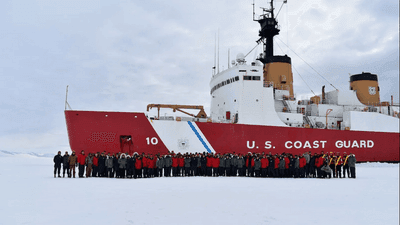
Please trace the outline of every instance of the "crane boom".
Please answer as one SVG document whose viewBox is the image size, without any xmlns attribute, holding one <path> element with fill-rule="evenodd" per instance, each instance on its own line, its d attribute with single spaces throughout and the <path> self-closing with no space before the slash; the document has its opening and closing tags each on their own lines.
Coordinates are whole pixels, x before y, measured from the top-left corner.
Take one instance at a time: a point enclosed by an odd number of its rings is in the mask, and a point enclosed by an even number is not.
<svg viewBox="0 0 400 225">
<path fill-rule="evenodd" d="M 157 108 L 158 110 L 158 118 L 160 118 L 159 113 L 161 108 L 169 108 L 173 109 L 173 112 L 179 111 L 193 117 L 198 118 L 207 118 L 207 115 L 205 111 L 204 112 L 204 107 L 199 105 L 179 105 L 161 104 L 150 104 L 148 105 L 147 106 L 147 111 L 148 111 L 153 108 Z M 197 109 L 201 111 L 196 115 L 192 114 L 191 114 L 182 110 L 183 109 Z"/>
</svg>

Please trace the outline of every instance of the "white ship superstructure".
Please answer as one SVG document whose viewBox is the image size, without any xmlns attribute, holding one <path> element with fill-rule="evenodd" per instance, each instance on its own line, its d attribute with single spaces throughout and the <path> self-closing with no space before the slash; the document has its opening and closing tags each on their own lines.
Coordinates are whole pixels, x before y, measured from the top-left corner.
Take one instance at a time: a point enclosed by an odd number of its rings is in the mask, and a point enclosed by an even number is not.
<svg viewBox="0 0 400 225">
<path fill-rule="evenodd" d="M 381 103 L 373 105 L 368 105 L 361 103 L 357 96 L 357 90 L 333 90 L 314 97 L 309 100 L 298 100 L 289 98 L 290 95 L 289 90 L 280 90 L 275 88 L 272 82 L 265 80 L 263 73 L 263 67 L 259 61 L 253 62 L 248 65 L 243 57 L 243 54 L 239 54 L 235 62 L 230 68 L 212 76 L 210 83 L 211 105 L 211 112 L 210 116 L 213 122 L 281 126 L 301 127 L 325 129 L 372 131 L 398 132 L 399 128 L 399 106 L 391 105 L 387 103 Z M 378 95 L 379 91 L 376 90 L 370 94 Z M 370 73 L 362 73 L 361 76 L 366 74 L 370 76 Z"/>
</svg>

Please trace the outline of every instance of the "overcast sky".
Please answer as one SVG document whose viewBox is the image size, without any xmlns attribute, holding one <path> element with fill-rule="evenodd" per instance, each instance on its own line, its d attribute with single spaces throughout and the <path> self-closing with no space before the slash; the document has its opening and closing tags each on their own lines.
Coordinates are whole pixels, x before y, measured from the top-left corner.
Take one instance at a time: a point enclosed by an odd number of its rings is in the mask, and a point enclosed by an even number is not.
<svg viewBox="0 0 400 225">
<path fill-rule="evenodd" d="M 155 1 L 41 0 L 14 1 L 2 0 L 0 7 L 0 150 L 50 153 L 69 149 L 64 114 L 65 89 L 69 85 L 68 101 L 72 108 L 78 110 L 145 111 L 148 103 L 192 104 L 204 105 L 208 113 L 210 104 L 209 85 L 214 58 L 214 46 L 215 34 L 219 28 L 220 40 L 220 70 L 227 69 L 229 48 L 231 61 L 239 53 L 247 54 L 257 43 L 259 24 L 252 21 L 252 0 L 198 1 Z M 349 74 L 368 72 L 378 74 L 382 101 L 390 101 L 390 95 L 394 95 L 395 102 L 399 102 L 399 0 L 380 1 L 376 0 L 310 0 L 294 1 L 289 0 L 277 17 L 282 30 L 275 40 L 275 54 L 288 54 L 298 72 L 294 71 L 294 90 L 298 98 L 309 97 L 311 92 L 299 76 L 299 73 L 315 93 L 321 93 L 321 85 L 327 85 L 327 91 L 333 90 L 325 80 L 321 78 L 295 54 L 286 48 L 285 43 L 302 58 L 340 90 L 349 89 Z M 260 46 L 246 58 L 249 63 L 262 51 Z M 267 6 L 267 1 L 258 0 L 255 5 L 258 13 L 261 6 Z M 282 1 L 275 3 L 277 10 L 281 7 Z"/>
</svg>

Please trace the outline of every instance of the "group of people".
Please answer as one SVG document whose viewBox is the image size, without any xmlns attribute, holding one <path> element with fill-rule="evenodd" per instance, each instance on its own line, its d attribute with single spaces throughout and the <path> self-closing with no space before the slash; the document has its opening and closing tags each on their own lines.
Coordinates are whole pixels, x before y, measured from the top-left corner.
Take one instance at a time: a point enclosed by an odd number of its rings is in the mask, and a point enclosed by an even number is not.
<svg viewBox="0 0 400 225">
<path fill-rule="evenodd" d="M 63 177 L 65 177 L 65 171 L 68 177 L 75 177 L 75 167 L 79 168 L 79 177 L 139 178 L 165 177 L 202 176 L 215 176 L 266 177 L 277 178 L 281 177 L 304 178 L 345 178 L 347 173 L 348 178 L 356 178 L 355 167 L 356 159 L 354 154 L 327 153 L 321 152 L 321 154 L 308 152 L 298 155 L 293 155 L 289 153 L 276 154 L 256 153 L 241 154 L 229 153 L 222 154 L 218 153 L 186 153 L 184 154 L 171 152 L 165 155 L 159 154 L 154 155 L 142 153 L 143 154 L 134 153 L 130 155 L 126 153 L 120 153 L 114 154 L 102 152 L 103 153 L 89 153 L 87 156 L 82 149 L 81 154 L 77 155 L 74 150 L 70 156 L 67 151 L 63 156 L 60 150 L 54 158 L 54 177 L 61 177 L 61 166 Z"/>
</svg>

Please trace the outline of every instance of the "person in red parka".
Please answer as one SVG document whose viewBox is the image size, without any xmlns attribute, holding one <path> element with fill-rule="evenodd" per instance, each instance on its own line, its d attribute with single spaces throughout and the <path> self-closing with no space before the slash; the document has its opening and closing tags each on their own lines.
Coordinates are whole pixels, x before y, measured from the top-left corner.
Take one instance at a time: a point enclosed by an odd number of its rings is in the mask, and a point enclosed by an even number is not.
<svg viewBox="0 0 400 225">
<path fill-rule="evenodd" d="M 261 160 L 261 176 L 263 177 L 267 177 L 267 169 L 269 164 L 269 160 L 267 159 L 266 155 L 263 155 L 263 158 Z"/>
<path fill-rule="evenodd" d="M 290 161 L 287 154 L 285 156 L 284 154 L 285 166 L 285 177 L 289 177 L 289 167 Z"/>
<path fill-rule="evenodd" d="M 77 159 L 79 166 L 79 177 L 82 178 L 84 177 L 86 156 L 84 150 L 82 150 L 80 155 L 78 155 L 78 159 Z"/>
<path fill-rule="evenodd" d="M 252 166 L 252 162 L 254 157 L 253 156 L 251 152 L 249 152 L 246 157 L 246 161 L 247 175 L 249 177 L 253 177 L 254 175 L 254 166 Z"/>
<path fill-rule="evenodd" d="M 212 164 L 213 158 L 213 153 L 209 154 L 207 154 L 206 160 L 207 176 L 212 176 L 212 168 L 213 162 Z"/>
<path fill-rule="evenodd" d="M 320 154 L 316 160 L 317 173 L 317 177 L 320 178 L 322 178 L 322 173 L 321 169 L 323 165 L 325 158 L 324 160 L 324 155 L 322 154 Z"/>
<path fill-rule="evenodd" d="M 141 178 L 142 176 L 142 160 L 140 155 L 138 155 L 136 156 L 135 165 L 135 173 L 134 178 L 139 178 L 137 177 Z"/>
<path fill-rule="evenodd" d="M 214 176 L 218 176 L 218 170 L 220 162 L 219 155 L 215 155 L 212 161 L 213 173 Z"/>
<path fill-rule="evenodd" d="M 178 176 L 183 176 L 182 171 L 182 170 L 184 167 L 184 157 L 180 154 L 179 153 L 178 162 Z"/>
<path fill-rule="evenodd" d="M 143 177 L 145 177 L 146 178 L 148 174 L 148 160 L 149 160 L 147 155 L 143 155 L 142 159 L 142 163 Z"/>
<path fill-rule="evenodd" d="M 317 168 L 319 165 L 319 156 L 316 152 L 315 155 L 315 162 L 314 166 Z"/>
<path fill-rule="evenodd" d="M 98 173 L 98 161 L 99 157 L 98 153 L 96 153 L 93 158 L 93 164 L 92 177 L 97 177 Z"/>
<path fill-rule="evenodd" d="M 147 158 L 146 162 L 147 161 L 148 172 L 147 173 L 147 177 L 150 178 L 154 176 L 154 169 L 155 165 L 153 156 L 151 155 Z"/>
<path fill-rule="evenodd" d="M 300 177 L 305 177 L 305 173 L 306 159 L 303 155 L 300 155 L 299 162 L 299 167 Z"/>
<path fill-rule="evenodd" d="M 279 166 L 280 160 L 278 155 L 275 155 L 274 162 L 274 175 L 275 173 L 274 177 L 278 177 L 279 175 Z"/>
</svg>

